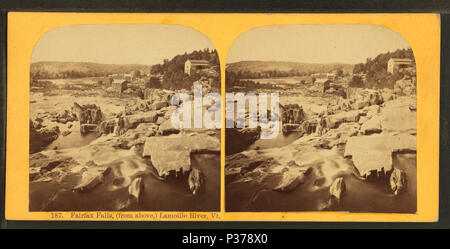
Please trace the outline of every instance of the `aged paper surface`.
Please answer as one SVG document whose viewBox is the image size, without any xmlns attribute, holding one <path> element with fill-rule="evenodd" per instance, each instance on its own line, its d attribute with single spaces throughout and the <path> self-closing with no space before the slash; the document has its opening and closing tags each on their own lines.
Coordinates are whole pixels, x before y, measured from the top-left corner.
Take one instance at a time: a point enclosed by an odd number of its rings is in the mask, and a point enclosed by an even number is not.
<svg viewBox="0 0 450 249">
<path fill-rule="evenodd" d="M 6 210 L 6 219 L 41 220 L 81 220 L 300 221 L 437 221 L 438 193 L 439 15 L 426 14 L 339 15 L 227 14 L 140 14 L 10 13 L 8 32 L 8 96 Z"/>
</svg>

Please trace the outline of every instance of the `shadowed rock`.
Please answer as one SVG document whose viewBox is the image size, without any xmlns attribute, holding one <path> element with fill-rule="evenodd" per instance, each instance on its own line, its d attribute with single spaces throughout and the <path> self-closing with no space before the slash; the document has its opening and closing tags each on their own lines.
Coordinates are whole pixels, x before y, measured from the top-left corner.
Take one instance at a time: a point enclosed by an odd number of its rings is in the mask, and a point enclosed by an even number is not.
<svg viewBox="0 0 450 249">
<path fill-rule="evenodd" d="M 335 179 L 330 187 L 330 192 L 329 190 L 330 195 L 330 199 L 338 205 L 341 201 L 343 195 L 346 190 L 346 186 L 345 183 L 344 178 L 340 177 L 336 179 Z"/>
<path fill-rule="evenodd" d="M 227 128 L 225 133 L 226 139 L 225 147 L 225 151 L 227 155 L 237 153 L 244 150 L 253 143 L 260 138 L 261 130 L 260 126 L 259 128 L 245 128 L 241 129 L 235 128 Z"/>
<path fill-rule="evenodd" d="M 345 193 L 346 189 L 344 178 L 340 177 L 334 180 L 330 187 L 329 192 L 329 200 L 324 203 L 323 203 L 319 206 L 319 210 L 323 210 L 323 211 L 336 209 L 340 204 L 344 193 Z"/>
<path fill-rule="evenodd" d="M 273 188 L 274 191 L 286 192 L 294 189 L 299 185 L 303 183 L 305 179 L 305 176 L 309 174 L 311 172 L 311 168 L 308 167 L 308 168 L 296 166 L 292 166 L 284 169 L 283 171 L 281 180 L 278 185 Z"/>
<path fill-rule="evenodd" d="M 300 124 L 303 120 L 305 116 L 304 111 L 303 113 L 303 108 L 297 104 L 291 104 L 287 105 L 283 105 L 285 106 L 280 105 L 282 114 L 282 122 L 285 123 Z"/>
<path fill-rule="evenodd" d="M 104 176 L 105 176 L 111 171 L 111 167 L 91 167 L 87 169 L 87 170 L 83 172 L 81 180 L 79 184 L 72 189 L 75 191 L 83 192 L 91 190 L 104 181 Z"/>
<path fill-rule="evenodd" d="M 144 190 L 144 183 L 141 177 L 137 178 L 136 178 L 133 180 L 128 188 L 129 197 L 132 199 L 134 198 L 134 200 L 138 203 L 142 202 L 141 201 L 141 197 Z"/>
<path fill-rule="evenodd" d="M 189 188 L 193 195 L 196 195 L 200 190 L 203 186 L 205 180 L 203 174 L 199 169 L 193 168 L 190 173 L 188 178 L 188 182 Z"/>
<path fill-rule="evenodd" d="M 56 126 L 52 128 L 42 128 L 40 124 L 41 123 L 31 121 L 30 119 L 30 153 L 34 153 L 40 151 L 46 146 L 50 144 L 59 137 L 60 130 L 58 126 Z"/>
<path fill-rule="evenodd" d="M 395 168 L 392 172 L 389 181 L 391 189 L 395 196 L 396 195 L 401 194 L 404 190 L 406 188 L 407 180 L 406 174 L 404 171 L 397 168 Z"/>
</svg>

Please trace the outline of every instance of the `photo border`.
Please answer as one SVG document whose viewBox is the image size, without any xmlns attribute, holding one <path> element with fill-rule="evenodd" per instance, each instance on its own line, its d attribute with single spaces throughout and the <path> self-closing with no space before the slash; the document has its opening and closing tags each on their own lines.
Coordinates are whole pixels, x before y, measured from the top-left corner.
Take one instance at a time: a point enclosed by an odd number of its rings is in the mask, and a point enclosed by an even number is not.
<svg viewBox="0 0 450 249">
<path fill-rule="evenodd" d="M 429 183 L 431 185 L 431 191 L 423 191 L 422 187 L 418 185 L 418 214 L 412 216 L 408 214 L 407 215 L 401 214 L 377 214 L 373 213 L 369 214 L 361 213 L 349 213 L 327 212 L 296 212 L 293 214 L 284 212 L 279 213 L 283 213 L 274 215 L 272 211 L 270 214 L 258 212 L 259 213 L 240 213 L 234 216 L 236 213 L 227 212 L 224 220 L 232 221 L 241 220 L 245 220 L 262 221 L 262 219 L 257 219 L 251 216 L 263 216 L 265 221 L 277 221 L 281 220 L 286 221 L 387 221 L 391 222 L 400 221 L 424 221 L 428 222 L 437 220 L 438 207 L 438 200 L 437 196 L 438 194 L 437 181 L 426 181 L 419 184 L 423 184 Z M 427 54 L 432 57 L 432 60 L 427 62 L 432 63 L 432 66 L 428 65 L 433 70 L 425 70 L 423 71 L 430 73 L 422 76 L 423 72 L 419 73 L 424 69 L 419 66 L 421 60 L 418 55 L 417 50 L 414 45 L 410 43 L 418 62 L 418 80 L 419 84 L 423 84 L 420 77 L 430 76 L 434 79 L 436 79 L 436 66 L 437 68 L 437 81 L 431 84 L 432 89 L 426 88 L 428 95 L 422 95 L 421 90 L 425 88 L 418 86 L 418 116 L 421 111 L 421 103 L 425 102 L 419 96 L 426 96 L 427 101 L 431 102 L 430 106 L 432 107 L 432 119 L 425 119 L 431 123 L 431 127 L 425 127 L 428 131 L 432 132 L 432 137 L 438 137 L 439 125 L 438 127 L 439 117 L 439 59 L 439 35 L 436 37 L 431 37 L 421 43 L 432 44 L 432 46 L 428 46 L 429 50 Z M 94 14 L 72 13 L 52 13 L 51 15 L 47 15 L 44 13 L 19 13 L 17 12 L 13 14 L 23 14 L 42 15 L 34 22 L 27 17 L 27 21 L 30 25 L 26 26 L 28 30 L 33 31 L 33 26 L 43 24 L 38 22 L 44 19 L 44 24 L 51 26 L 56 24 L 52 20 L 45 23 L 45 19 L 52 19 L 56 16 L 66 16 L 66 21 L 60 19 L 58 25 L 66 25 L 75 24 L 74 21 L 80 21 L 84 22 L 88 21 L 88 24 L 92 24 L 92 18 L 86 18 L 84 17 L 79 19 L 73 18 L 73 15 L 91 15 L 95 16 L 96 20 L 105 21 L 111 21 L 110 17 L 116 21 L 124 21 L 137 20 L 134 18 L 129 18 L 117 17 L 117 19 L 113 18 L 112 16 L 123 15 L 144 15 L 141 19 L 150 19 L 145 17 L 145 15 L 159 16 L 161 22 L 169 21 L 170 22 L 186 22 L 187 20 L 180 16 L 191 16 L 191 22 L 196 25 L 202 25 L 197 21 L 195 16 L 204 15 L 216 15 L 214 14 L 106 14 L 111 16 L 104 18 L 104 14 Z M 294 18 L 300 16 L 305 16 L 310 17 L 318 24 L 320 21 L 320 16 L 327 16 L 328 20 L 335 18 L 334 20 L 339 20 L 340 24 L 343 20 L 351 23 L 348 18 L 353 18 L 362 22 L 361 16 L 369 17 L 368 21 L 379 22 L 383 23 L 392 29 L 390 26 L 395 26 L 402 23 L 404 25 L 412 23 L 418 23 L 416 17 L 421 16 L 421 14 L 403 14 L 394 15 L 378 14 L 368 15 L 356 14 L 346 15 L 336 14 L 332 15 L 324 14 L 294 14 L 285 16 L 290 22 Z M 278 24 L 284 24 L 282 23 L 276 23 L 276 21 L 280 22 L 280 19 L 285 19 L 281 14 L 273 14 L 269 15 L 261 14 L 216 14 L 221 16 L 228 15 L 222 22 L 223 28 L 227 22 L 231 17 L 240 15 L 243 16 L 254 15 L 247 21 L 256 26 L 267 25 L 271 23 Z M 439 141 L 437 138 L 435 141 L 423 140 L 425 139 L 420 140 L 421 135 L 420 134 L 423 128 L 420 125 L 420 118 L 418 117 L 418 143 L 421 144 L 420 141 L 424 141 L 428 142 L 427 151 L 434 150 L 430 155 L 431 160 L 425 162 L 432 165 L 435 163 L 434 167 L 432 166 L 431 172 L 427 172 L 427 179 L 430 180 L 430 176 L 437 177 L 438 165 L 437 161 L 439 157 L 435 155 L 438 150 L 438 146 L 436 146 Z M 439 27 L 439 17 L 435 14 L 425 14 L 422 16 L 429 16 L 429 18 L 433 20 L 430 25 L 423 21 L 422 20 L 418 26 L 422 26 L 420 27 L 414 26 L 413 30 L 406 31 L 410 34 L 416 31 L 416 36 L 421 36 L 423 37 L 424 33 L 429 34 L 437 34 L 435 32 L 440 32 Z M 36 216 L 30 217 L 29 214 L 25 214 L 17 211 L 21 211 L 20 203 L 18 206 L 13 206 L 18 204 L 17 199 L 7 199 L 6 203 L 8 212 L 6 218 L 15 219 L 31 219 L 40 220 L 46 218 L 42 216 Z M 8 126 L 8 135 L 17 138 L 14 142 L 15 143 L 19 142 L 23 148 L 23 141 L 28 141 L 28 135 L 25 140 L 23 137 L 18 139 L 19 134 L 23 135 L 29 133 L 27 128 L 25 134 L 23 130 L 19 133 L 12 133 L 9 131 L 20 131 L 19 127 L 24 127 L 15 125 L 14 127 Z M 205 33 L 203 34 L 207 35 L 212 40 L 218 51 L 221 62 L 222 78 L 222 94 L 224 97 L 224 80 L 225 74 L 223 74 L 226 55 L 221 55 L 221 51 L 224 53 L 215 42 L 215 38 Z M 8 96 L 19 97 L 14 99 L 14 101 L 19 101 L 23 104 L 28 105 L 28 98 L 25 98 L 19 94 L 18 89 L 14 89 L 13 87 L 8 87 Z M 14 61 L 19 58 L 23 58 L 23 54 L 22 56 L 14 56 L 13 63 L 9 62 L 8 77 L 10 80 L 12 76 L 18 76 L 18 74 L 12 74 L 9 70 L 14 71 L 15 67 L 19 67 L 23 69 L 23 62 Z M 13 107 L 10 102 L 8 106 L 8 120 L 14 120 L 8 122 L 14 122 L 21 119 L 12 113 L 18 109 L 15 102 Z M 421 190 L 422 196 L 425 192 L 429 198 L 427 204 L 425 206 L 425 213 L 421 213 L 424 209 L 421 209 L 419 202 L 423 204 L 420 200 L 419 190 Z M 11 154 L 11 149 L 7 153 L 7 162 L 16 163 L 21 161 L 9 161 L 14 157 L 18 157 L 17 160 L 24 156 L 17 150 L 13 151 L 19 156 Z M 222 35 L 217 38 L 221 43 L 224 40 L 230 39 L 227 32 L 222 32 Z M 7 193 L 13 194 L 13 189 L 7 180 Z M 12 49 L 12 46 L 8 46 L 8 54 L 16 55 Z M 420 178 L 419 165 L 420 159 L 420 155 L 418 151 L 418 178 Z M 23 42 L 32 42 L 34 39 L 23 39 L 23 36 L 20 40 Z M 14 46 L 17 49 L 21 49 L 25 44 L 21 44 L 20 43 Z M 224 191 L 223 186 L 224 182 L 223 167 L 222 165 L 222 192 Z M 255 15 L 262 17 L 266 21 L 255 20 Z M 14 45 L 18 39 L 12 43 L 10 39 L 11 34 L 10 32 L 7 41 Z M 222 130 L 222 152 L 224 147 L 224 134 Z M 18 148 L 20 147 L 11 147 L 11 139 L 8 144 L 8 148 Z M 8 167 L 7 174 L 11 175 L 11 171 L 15 172 Z M 409 40 L 402 32 L 398 32 L 398 30 L 394 29 L 396 31 L 405 37 L 409 42 Z M 207 25 L 216 25 L 216 23 L 210 21 Z M 23 74 L 23 70 L 16 70 L 15 73 L 20 72 Z M 28 207 L 28 201 L 27 199 L 24 205 Z M 380 21 L 380 17 L 383 18 L 386 22 Z M 221 159 L 223 166 L 224 164 L 223 155 Z M 8 32 L 11 30 L 11 26 L 8 26 Z M 404 28 L 405 26 L 400 25 L 400 29 Z M 34 32 L 25 32 L 29 35 Z M 161 17 L 161 15 L 169 18 L 167 19 Z M 17 112 L 20 114 L 25 113 L 22 111 Z M 248 27 L 248 23 L 242 26 Z M 29 71 L 29 59 L 27 65 Z M 13 101 L 9 97 L 8 102 Z M 359 216 L 363 217 L 354 217 L 354 215 Z M 300 18 L 302 21 L 306 21 L 304 19 Z M 304 23 L 295 23 L 299 25 Z M 25 147 L 28 148 L 28 142 Z M 6 177 L 9 179 L 12 177 L 8 176 Z M 48 29 L 47 25 L 44 29 Z M 26 77 L 30 76 L 26 73 Z M 28 184 L 25 185 L 28 189 Z M 203 30 L 197 29 L 201 32 Z M 29 56 L 31 59 L 31 52 Z M 29 82 L 25 80 L 24 83 Z M 221 213 L 225 211 L 222 209 Z M 5 197 L 11 196 L 10 194 Z M 423 30 L 417 30 L 421 28 Z M 14 193 L 20 193 L 20 191 Z M 224 204 L 222 201 L 222 207 Z M 24 53 L 23 49 L 21 52 Z M 27 117 L 24 118 L 26 121 Z M 182 25 L 186 24 L 180 23 Z M 419 151 L 420 146 L 418 146 Z M 28 195 L 28 190 L 26 192 Z M 292 217 L 294 215 L 297 217 Z"/>
</svg>

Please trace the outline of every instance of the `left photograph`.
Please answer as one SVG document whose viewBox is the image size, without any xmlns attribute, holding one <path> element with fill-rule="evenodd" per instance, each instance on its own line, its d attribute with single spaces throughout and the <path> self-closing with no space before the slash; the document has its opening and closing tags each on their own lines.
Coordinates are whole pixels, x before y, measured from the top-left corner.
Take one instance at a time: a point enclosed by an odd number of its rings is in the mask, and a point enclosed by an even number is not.
<svg viewBox="0 0 450 249">
<path fill-rule="evenodd" d="M 220 138 L 221 110 L 219 57 L 214 46 L 208 37 L 193 29 L 177 25 L 143 24 L 95 24 L 67 26 L 54 29 L 43 35 L 35 46 L 31 59 L 30 74 L 29 211 L 220 211 Z"/>
</svg>

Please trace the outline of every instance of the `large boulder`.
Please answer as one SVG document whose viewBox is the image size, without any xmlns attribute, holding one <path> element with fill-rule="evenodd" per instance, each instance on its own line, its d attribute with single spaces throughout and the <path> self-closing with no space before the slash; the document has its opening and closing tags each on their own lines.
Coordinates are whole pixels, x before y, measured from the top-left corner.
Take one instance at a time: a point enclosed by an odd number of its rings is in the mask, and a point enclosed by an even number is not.
<svg viewBox="0 0 450 249">
<path fill-rule="evenodd" d="M 381 124 L 384 132 L 403 132 L 416 133 L 417 127 L 417 115 L 416 111 L 410 109 L 415 106 L 417 101 L 415 97 L 398 96 L 395 100 L 387 102 L 382 109 L 379 115 L 381 115 Z"/>
<path fill-rule="evenodd" d="M 360 114 L 359 110 L 352 110 L 354 111 L 345 112 L 341 112 L 337 114 L 331 115 L 329 115 L 325 117 L 326 127 L 329 128 L 334 128 L 338 127 L 341 123 L 348 122 L 358 122 L 360 115 Z"/>
</svg>

